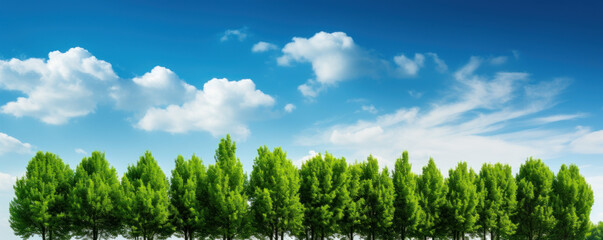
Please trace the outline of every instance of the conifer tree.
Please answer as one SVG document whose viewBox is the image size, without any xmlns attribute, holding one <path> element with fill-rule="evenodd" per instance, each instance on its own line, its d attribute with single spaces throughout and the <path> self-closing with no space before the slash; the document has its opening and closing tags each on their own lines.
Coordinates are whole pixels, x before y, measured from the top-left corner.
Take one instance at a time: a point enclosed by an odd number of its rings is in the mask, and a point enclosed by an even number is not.
<svg viewBox="0 0 603 240">
<path fill-rule="evenodd" d="M 175 161 L 175 167 L 172 171 L 169 194 L 171 206 L 170 210 L 170 219 L 172 224 L 175 228 L 177 236 L 182 237 L 186 240 L 191 240 L 205 236 L 205 223 L 206 203 L 198 198 L 200 196 L 199 189 L 207 188 L 206 181 L 206 170 L 201 160 L 194 155 L 188 160 L 184 160 L 183 156 L 178 156 Z"/>
<path fill-rule="evenodd" d="M 394 192 L 392 180 L 389 176 L 389 172 L 386 166 L 380 174 L 378 160 L 371 155 L 367 158 L 367 162 L 362 165 L 361 186 L 361 195 L 365 200 L 364 208 L 363 210 L 366 217 L 362 225 L 362 232 L 366 239 L 373 240 L 389 235 L 388 231 L 392 223 L 394 215 Z"/>
<path fill-rule="evenodd" d="M 347 182 L 347 164 L 344 158 L 337 159 L 327 152 L 324 157 L 320 154 L 305 162 L 302 166 L 300 172 L 301 179 L 300 194 L 300 200 L 304 206 L 305 210 L 304 219 L 304 238 L 309 239 L 324 239 L 328 238 L 339 230 L 338 223 L 343 217 L 346 204 L 349 199 L 349 195 L 346 188 Z"/>
<path fill-rule="evenodd" d="M 413 237 L 417 234 L 419 223 L 424 217 L 424 213 L 419 204 L 419 196 L 417 186 L 417 175 L 411 172 L 411 165 L 409 162 L 408 152 L 404 151 L 401 158 L 396 160 L 393 176 L 393 183 L 395 191 L 395 199 L 394 203 L 395 211 L 393 223 L 393 230 L 400 238 L 402 240 Z"/>
<path fill-rule="evenodd" d="M 300 202 L 299 195 L 300 180 L 298 171 L 289 159 L 287 159 L 286 154 L 281 148 L 276 148 L 271 152 L 266 146 L 258 148 L 258 157 L 255 158 L 250 180 L 250 193 L 251 209 L 255 231 L 261 236 L 268 237 L 272 240 L 284 239 L 285 234 L 292 236 L 298 235 L 302 229 L 303 217 L 303 206 Z"/>
<path fill-rule="evenodd" d="M 450 234 L 454 240 L 461 239 L 465 239 L 465 235 L 474 231 L 475 225 L 479 216 L 476 208 L 479 202 L 476 183 L 477 181 L 477 176 L 473 170 L 474 169 L 468 169 L 467 162 L 460 162 L 455 169 L 449 169 L 449 178 L 445 180 L 448 191 L 446 197 L 446 218 L 445 222 L 450 231 Z"/>
<path fill-rule="evenodd" d="M 517 207 L 516 195 L 517 187 L 510 166 L 498 163 L 494 165 L 490 164 L 484 164 L 481 169 L 479 176 L 478 189 L 480 200 L 477 208 L 479 216 L 478 223 L 480 227 L 480 234 L 484 240 L 489 232 L 490 234 L 490 239 L 506 239 L 513 235 L 517 226 L 512 220 Z"/>
<path fill-rule="evenodd" d="M 210 165 L 207 172 L 208 189 L 209 215 L 208 220 L 210 229 L 215 237 L 219 237 L 225 240 L 231 240 L 237 238 L 246 238 L 249 233 L 249 229 L 247 196 L 244 191 L 246 179 L 240 160 L 236 156 L 236 143 L 232 142 L 228 134 L 227 137 L 221 140 L 215 154 L 215 165 Z"/>
<path fill-rule="evenodd" d="M 355 235 L 360 231 L 366 219 L 365 211 L 362 210 L 365 208 L 365 200 L 361 193 L 361 178 L 363 169 L 362 168 L 362 164 L 356 163 L 348 165 L 348 174 L 347 191 L 349 195 L 349 201 L 345 206 L 343 218 L 340 221 L 339 225 L 341 234 L 348 240 L 353 240 Z"/>
<path fill-rule="evenodd" d="M 590 186 L 579 172 L 579 168 L 573 164 L 568 167 L 563 163 L 553 183 L 553 209 L 554 215 L 557 221 L 554 230 L 554 238 L 559 239 L 584 239 L 588 233 L 590 222 L 590 214 L 594 199 L 593 192 Z"/>
<path fill-rule="evenodd" d="M 81 238 L 88 238 L 93 240 L 102 239 L 115 238 L 120 232 L 122 224 L 120 215 L 118 210 L 121 197 L 120 186 L 115 168 L 111 167 L 105 158 L 105 154 L 95 150 L 90 157 L 82 159 L 81 163 L 76 168 L 74 179 L 74 185 L 69 199 L 70 205 L 70 218 L 73 224 L 74 235 Z"/>
<path fill-rule="evenodd" d="M 136 165 L 130 165 L 122 178 L 121 186 L 122 192 L 122 214 L 125 227 L 124 233 L 125 237 L 147 240 L 164 239 L 170 236 L 173 232 L 173 228 L 169 221 L 170 207 L 170 203 L 168 195 L 169 187 L 169 183 L 165 175 L 158 165 L 151 152 L 147 151 L 144 155 L 140 157 Z"/>
<path fill-rule="evenodd" d="M 515 236 L 521 239 L 536 240 L 545 239 L 550 237 L 556 222 L 553 212 L 552 202 L 551 198 L 552 194 L 552 185 L 554 176 L 550 169 L 539 159 L 529 158 L 525 163 L 521 165 L 519 173 L 516 177 L 516 181 L 518 185 L 517 196 L 518 206 L 515 221 L 518 225 Z"/>
<path fill-rule="evenodd" d="M 32 159 L 28 164 L 25 176 L 16 180 L 14 187 L 15 197 L 10 203 L 9 211 L 10 213 L 9 223 L 15 234 L 20 237 L 27 239 L 34 235 L 38 235 L 44 240 L 70 239 L 70 225 L 68 219 L 68 198 L 72 184 L 73 178 L 73 172 L 58 156 L 48 152 L 44 153 L 40 151 Z"/>
<path fill-rule="evenodd" d="M 420 232 L 418 237 L 423 238 L 431 237 L 433 239 L 443 234 L 444 229 L 442 211 L 446 203 L 446 199 L 447 189 L 441 173 L 432 158 L 430 159 L 428 165 L 422 168 L 422 174 L 419 178 L 418 184 L 420 197 L 419 203 L 425 214 L 425 216 L 422 220 L 419 225 Z"/>
</svg>

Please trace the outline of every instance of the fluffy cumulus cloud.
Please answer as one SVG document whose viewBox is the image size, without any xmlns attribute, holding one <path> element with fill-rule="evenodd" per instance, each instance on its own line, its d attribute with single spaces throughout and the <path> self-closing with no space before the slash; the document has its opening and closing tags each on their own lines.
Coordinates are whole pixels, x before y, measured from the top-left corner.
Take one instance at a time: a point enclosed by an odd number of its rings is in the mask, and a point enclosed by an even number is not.
<svg viewBox="0 0 603 240">
<path fill-rule="evenodd" d="M 289 113 L 290 113 L 297 108 L 296 107 L 294 104 L 288 103 L 290 104 L 286 104 L 284 108 L 285 111 Z"/>
<path fill-rule="evenodd" d="M 264 52 L 278 49 L 278 47 L 274 44 L 262 41 L 259 42 L 253 45 L 252 50 L 252 52 L 258 53 L 260 52 Z"/>
<path fill-rule="evenodd" d="M 573 151 L 591 152 L 603 143 L 603 134 L 579 127 L 575 129 L 564 129 L 548 128 L 540 122 L 528 121 L 555 104 L 554 98 L 567 86 L 562 80 L 545 81 L 533 83 L 527 73 L 517 72 L 500 72 L 489 75 L 482 75 L 475 73 L 484 60 L 477 58 L 472 58 L 469 63 L 453 74 L 458 86 L 450 94 L 454 97 L 446 96 L 446 101 L 437 101 L 426 109 L 415 107 L 401 108 L 393 112 L 380 115 L 371 120 L 360 120 L 351 124 L 338 124 L 324 127 L 313 134 L 309 133 L 298 138 L 299 143 L 311 146 L 322 144 L 338 149 L 349 151 L 352 155 L 352 159 L 363 159 L 370 154 L 383 157 L 382 161 L 387 165 L 393 165 L 393 161 L 405 150 L 410 151 L 416 172 L 432 156 L 442 170 L 451 168 L 459 161 L 466 161 L 477 170 L 485 162 L 504 161 L 517 168 L 528 156 L 551 157 L 572 150 L 572 145 L 584 147 Z M 524 127 L 517 129 L 519 121 Z"/>
<path fill-rule="evenodd" d="M 0 155 L 2 155 L 6 153 L 29 153 L 31 150 L 32 146 L 28 143 L 24 143 L 17 139 L 4 133 L 0 132 Z"/>
<path fill-rule="evenodd" d="M 229 29 L 225 31 L 220 39 L 221 42 L 227 41 L 233 38 L 235 38 L 239 40 L 239 41 L 243 41 L 247 37 L 246 28 L 241 28 L 239 29 Z"/>
<path fill-rule="evenodd" d="M 275 100 L 270 96 L 257 89 L 252 81 L 248 79 L 244 79 L 239 81 L 230 81 L 226 79 L 213 79 L 204 84 L 203 89 L 197 91 L 193 99 L 180 105 L 170 105 L 164 108 L 153 107 L 147 111 L 137 124 L 139 128 L 149 131 L 159 130 L 174 133 L 178 133 L 192 131 L 206 131 L 215 136 L 230 133 L 240 138 L 244 138 L 249 135 L 249 130 L 245 123 L 244 119 L 251 118 L 253 113 L 260 108 L 270 107 L 274 105 Z"/>
<path fill-rule="evenodd" d="M 123 80 L 120 85 L 116 85 L 111 88 L 111 96 L 116 102 L 116 107 L 120 109 L 139 111 L 145 111 L 151 107 L 157 107 L 166 106 L 172 104 L 181 104 L 194 98 L 196 93 L 196 88 L 182 80 L 171 70 L 160 66 L 155 66 L 151 71 L 139 77 L 136 77 L 130 80 Z"/>
<path fill-rule="evenodd" d="M 283 55 L 277 59 L 277 63 L 282 66 L 288 66 L 295 62 L 306 63 L 310 63 L 316 78 L 310 80 L 298 88 L 303 95 L 310 97 L 315 97 L 324 87 L 333 86 L 339 82 L 363 76 L 372 75 L 379 67 L 380 61 L 373 58 L 365 51 L 356 45 L 353 39 L 344 32 L 335 32 L 331 33 L 323 32 L 319 32 L 310 38 L 296 37 L 282 49 Z"/>
<path fill-rule="evenodd" d="M 25 60 L 13 59 L 6 61 L 0 59 L 0 88 L 5 90 L 18 91 L 25 95 L 3 105 L 0 109 L 2 113 L 13 115 L 17 117 L 27 116 L 37 118 L 48 124 L 63 124 L 72 118 L 84 116 L 94 111 L 98 103 L 104 100 L 110 86 L 116 82 L 118 78 L 109 63 L 98 59 L 83 48 L 75 47 L 66 52 L 54 51 L 49 53 L 48 59 L 31 58 Z"/>
<path fill-rule="evenodd" d="M 3 191 L 12 190 L 12 188 L 15 183 L 17 178 L 16 177 L 9 174 L 0 172 L 0 191 Z"/>
</svg>

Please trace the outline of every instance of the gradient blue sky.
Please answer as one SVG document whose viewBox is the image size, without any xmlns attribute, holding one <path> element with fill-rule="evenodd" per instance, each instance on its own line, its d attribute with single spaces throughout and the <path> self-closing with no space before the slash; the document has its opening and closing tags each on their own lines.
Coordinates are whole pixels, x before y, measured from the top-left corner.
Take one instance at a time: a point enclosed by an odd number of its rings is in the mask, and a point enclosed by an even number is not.
<svg viewBox="0 0 603 240">
<path fill-rule="evenodd" d="M 369 153 L 377 156 L 382 165 L 391 166 L 402 150 L 408 150 L 416 173 L 432 156 L 444 173 L 462 159 L 477 169 L 485 162 L 504 162 L 512 165 L 516 171 L 528 156 L 542 158 L 556 173 L 562 163 L 577 164 L 595 191 L 595 205 L 590 218 L 595 221 L 603 220 L 603 48 L 603 3 L 596 1 L 565 2 L 485 1 L 442 2 L 306 1 L 299 3 L 276 1 L 229 1 L 206 3 L 199 2 L 113 1 L 6 1 L 0 8 L 0 236 L 14 236 L 8 224 L 8 209 L 15 177 L 23 175 L 28 160 L 39 150 L 55 152 L 74 168 L 84 156 L 95 150 L 103 151 L 120 174 L 146 150 L 151 150 L 168 176 L 178 153 L 188 157 L 194 152 L 210 165 L 219 139 L 230 132 L 237 142 L 239 157 L 249 172 L 259 145 L 282 146 L 297 165 L 316 152 L 328 151 L 351 160 L 364 160 Z"/>
</svg>

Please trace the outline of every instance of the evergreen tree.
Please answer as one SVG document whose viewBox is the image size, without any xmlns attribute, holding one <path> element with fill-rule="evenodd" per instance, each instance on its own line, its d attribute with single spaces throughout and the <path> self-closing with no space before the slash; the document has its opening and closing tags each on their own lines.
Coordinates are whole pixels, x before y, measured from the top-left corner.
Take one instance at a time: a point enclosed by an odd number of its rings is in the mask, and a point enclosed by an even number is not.
<svg viewBox="0 0 603 240">
<path fill-rule="evenodd" d="M 485 240 L 487 233 L 490 233 L 490 239 L 498 239 L 502 238 L 506 239 L 513 235 L 517 226 L 513 223 L 512 219 L 516 210 L 517 203 L 516 198 L 517 185 L 512 174 L 511 166 L 498 163 L 494 165 L 490 164 L 484 164 L 480 170 L 479 179 L 479 192 L 480 200 L 478 206 L 479 221 L 481 235 Z"/>
<path fill-rule="evenodd" d="M 554 230 L 554 238 L 559 239 L 584 239 L 588 233 L 590 222 L 590 214 L 594 199 L 593 192 L 590 186 L 579 172 L 579 168 L 573 164 L 568 167 L 563 164 L 553 182 L 553 209 L 554 215 L 557 221 Z"/>
<path fill-rule="evenodd" d="M 124 236 L 131 238 L 142 238 L 143 240 L 164 239 L 170 236 L 173 232 L 173 228 L 169 221 L 170 207 L 170 203 L 168 195 L 169 185 L 168 181 L 164 173 L 160 168 L 150 152 L 148 150 L 144 155 L 140 157 L 136 165 L 130 165 L 122 178 L 121 186 L 122 192 L 122 214 L 125 227 Z"/>
<path fill-rule="evenodd" d="M 444 229 L 442 211 L 446 203 L 446 199 L 447 189 L 441 173 L 436 166 L 434 161 L 430 158 L 428 165 L 422 168 L 422 174 L 419 178 L 418 185 L 420 197 L 419 201 L 420 205 L 426 215 L 419 225 L 419 238 L 425 238 L 430 237 L 433 239 L 443 234 Z"/>
<path fill-rule="evenodd" d="M 299 234 L 302 228 L 303 218 L 303 207 L 299 199 L 299 189 L 300 185 L 299 174 L 297 170 L 290 160 L 286 158 L 286 153 L 280 148 L 275 148 L 272 153 L 266 146 L 258 148 L 258 157 L 255 158 L 250 180 L 250 192 L 251 209 L 255 231 L 261 236 L 269 237 L 272 240 L 284 239 L 285 234 L 292 236 Z"/>
<path fill-rule="evenodd" d="M 111 167 L 105 158 L 105 154 L 95 150 L 90 157 L 82 159 L 82 161 L 76 168 L 74 179 L 74 185 L 71 193 L 70 202 L 70 217 L 72 221 L 75 236 L 82 238 L 88 238 L 93 240 L 102 239 L 114 238 L 120 233 L 121 223 L 121 218 L 118 211 L 120 198 L 120 186 L 115 168 Z"/>
<path fill-rule="evenodd" d="M 550 169 L 539 159 L 535 159 L 529 158 L 525 163 L 521 165 L 519 173 L 515 179 L 518 185 L 517 196 L 518 208 L 517 206 L 516 222 L 518 225 L 516 236 L 520 239 L 536 240 L 549 238 L 556 222 L 553 212 L 552 201 L 551 203 L 552 187 L 554 176 Z"/>
<path fill-rule="evenodd" d="M 468 169 L 466 162 L 460 162 L 454 170 L 453 169 L 449 170 L 449 178 L 445 180 L 448 190 L 446 197 L 446 224 L 453 239 L 465 239 L 465 235 L 474 231 L 475 225 L 479 216 L 476 208 L 479 202 L 476 183 L 477 181 L 477 176 L 473 170 L 474 169 Z"/>
<path fill-rule="evenodd" d="M 386 166 L 380 174 L 378 162 L 372 155 L 367 158 L 367 162 L 362 165 L 361 188 L 361 195 L 365 200 L 363 212 L 366 217 L 362 223 L 362 232 L 368 240 L 374 240 L 378 237 L 383 237 L 390 234 L 388 231 L 392 223 L 394 215 L 394 190 L 392 180 L 389 176 L 389 172 Z"/>
<path fill-rule="evenodd" d="M 393 175 L 393 183 L 395 191 L 395 199 L 394 203 L 395 211 L 393 223 L 393 230 L 400 238 L 402 240 L 416 236 L 420 222 L 424 217 L 424 213 L 419 204 L 419 196 L 417 186 L 417 175 L 411 172 L 411 165 L 409 162 L 408 152 L 404 151 L 401 158 L 396 159 L 395 168 Z"/>
<path fill-rule="evenodd" d="M 355 235 L 362 228 L 362 224 L 366 221 L 366 216 L 363 210 L 365 207 L 365 200 L 361 193 L 361 178 L 363 170 L 362 165 L 358 163 L 348 165 L 348 174 L 347 191 L 349 195 L 349 201 L 345 206 L 343 218 L 339 221 L 340 233 L 349 240 L 353 240 Z"/>
<path fill-rule="evenodd" d="M 10 203 L 9 211 L 10 215 L 9 223 L 15 234 L 16 235 L 25 239 L 29 238 L 34 235 L 38 235 L 44 240 L 69 239 L 70 228 L 68 220 L 68 197 L 72 186 L 73 176 L 73 172 L 58 156 L 48 152 L 44 153 L 39 151 L 28 164 L 25 177 L 18 179 L 14 185 L 15 197 Z"/>
<path fill-rule="evenodd" d="M 201 160 L 194 155 L 187 161 L 182 156 L 178 156 L 175 161 L 175 167 L 171 175 L 169 194 L 171 206 L 171 213 L 170 218 L 172 224 L 175 228 L 177 236 L 182 237 L 186 240 L 192 240 L 205 235 L 205 220 L 206 206 L 205 202 L 197 198 L 200 196 L 199 189 L 207 188 L 206 181 L 206 170 Z"/>
<path fill-rule="evenodd" d="M 346 186 L 347 184 L 347 164 L 344 158 L 337 159 L 327 152 L 324 157 L 320 154 L 305 162 L 302 166 L 300 172 L 301 179 L 300 194 L 300 199 L 305 209 L 304 220 L 305 239 L 324 239 L 328 238 L 339 230 L 338 223 L 344 216 L 344 210 L 349 197 Z"/>
<path fill-rule="evenodd" d="M 208 221 L 210 229 L 215 237 L 220 237 L 224 240 L 231 240 L 237 238 L 245 238 L 249 232 L 249 221 L 246 219 L 248 212 L 247 196 L 244 191 L 246 175 L 243 172 L 242 164 L 236 156 L 236 144 L 233 142 L 228 134 L 226 138 L 221 140 L 215 154 L 215 165 L 210 165 L 207 172 L 209 205 L 208 214 Z"/>
</svg>

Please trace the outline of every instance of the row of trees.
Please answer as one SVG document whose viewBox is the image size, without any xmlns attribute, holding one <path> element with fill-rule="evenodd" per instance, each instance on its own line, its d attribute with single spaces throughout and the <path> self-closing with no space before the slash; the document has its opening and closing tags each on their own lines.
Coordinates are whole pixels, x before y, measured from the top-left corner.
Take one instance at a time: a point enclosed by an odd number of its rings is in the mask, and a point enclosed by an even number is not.
<svg viewBox="0 0 603 240">
<path fill-rule="evenodd" d="M 510 166 L 501 164 L 484 164 L 478 173 L 462 162 L 444 178 L 432 158 L 419 175 L 412 173 L 407 151 L 397 160 L 393 171 L 380 167 L 377 160 L 371 156 L 364 162 L 349 163 L 328 153 L 311 158 L 297 170 L 281 148 L 260 147 L 249 178 L 243 171 L 242 164 L 235 154 L 236 146 L 228 136 L 221 140 L 215 154 L 215 164 L 206 167 L 200 159 L 193 155 L 188 161 L 178 155 L 169 182 L 149 151 L 140 157 L 136 165 L 130 165 L 120 181 L 114 168 L 109 165 L 103 153 L 95 152 L 83 159 L 74 172 L 55 154 L 38 152 L 28 165 L 26 175 L 15 183 L 15 198 L 10 204 L 10 224 L 16 235 L 26 238 L 39 234 L 43 240 L 68 239 L 72 236 L 96 240 L 122 236 L 133 239 L 164 239 L 174 234 L 187 240 L 211 238 L 227 240 L 252 238 L 279 240 L 287 236 L 302 239 L 330 239 L 336 237 L 353 240 L 356 236 L 368 239 L 465 239 L 469 236 L 494 239 L 585 239 L 590 225 L 589 217 L 593 201 L 593 192 L 575 165 L 563 166 L 556 175 L 540 160 L 530 158 L 522 165 L 518 174 L 514 177 Z"/>
</svg>

